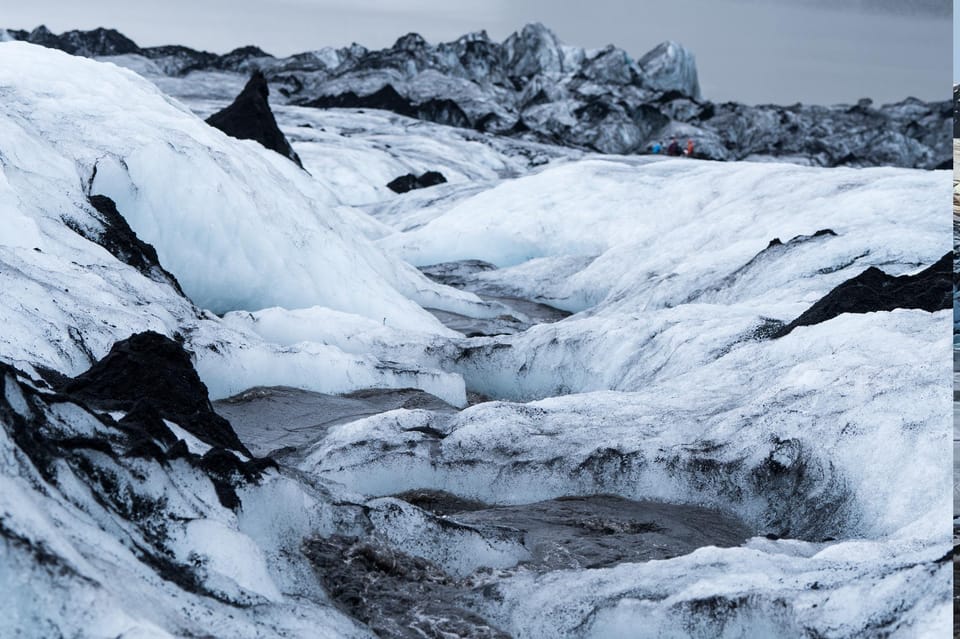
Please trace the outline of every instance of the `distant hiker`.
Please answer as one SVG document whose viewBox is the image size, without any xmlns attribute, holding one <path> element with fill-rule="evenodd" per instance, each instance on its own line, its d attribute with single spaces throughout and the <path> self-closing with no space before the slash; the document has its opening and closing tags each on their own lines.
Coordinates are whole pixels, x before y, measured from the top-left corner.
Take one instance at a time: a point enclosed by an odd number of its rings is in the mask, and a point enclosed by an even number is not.
<svg viewBox="0 0 960 639">
<path fill-rule="evenodd" d="M 688 157 L 692 157 L 694 152 L 694 143 L 692 139 L 688 139 L 686 151 L 686 154 Z"/>
<path fill-rule="evenodd" d="M 662 143 L 658 142 L 655 142 L 652 147 L 652 153 L 655 154 L 660 154 L 662 151 Z"/>
<path fill-rule="evenodd" d="M 682 154 L 680 146 L 677 141 L 676 138 L 672 138 L 669 146 L 667 149 L 667 156 L 679 156 Z"/>
</svg>

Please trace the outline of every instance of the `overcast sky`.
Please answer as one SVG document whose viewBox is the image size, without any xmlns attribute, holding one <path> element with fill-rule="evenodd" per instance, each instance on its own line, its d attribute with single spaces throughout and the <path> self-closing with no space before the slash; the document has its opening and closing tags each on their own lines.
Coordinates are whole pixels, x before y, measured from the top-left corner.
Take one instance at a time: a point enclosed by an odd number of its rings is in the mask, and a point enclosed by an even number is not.
<svg viewBox="0 0 960 639">
<path fill-rule="evenodd" d="M 415 30 L 431 42 L 450 40 L 465 32 L 486 29 L 492 38 L 501 40 L 527 22 L 542 21 L 566 43 L 593 48 L 613 43 L 637 58 L 666 38 L 679 41 L 695 53 L 704 96 L 714 101 L 836 103 L 870 97 L 881 104 L 911 95 L 925 99 L 949 99 L 952 82 L 952 0 L 487 0 L 468 2 L 445 0 L 115 0 L 91 0 L 69 3 L 59 0 L 8 2 L 0 16 L 6 27 L 31 29 L 42 22 L 54 31 L 101 26 L 115 27 L 143 46 L 174 43 L 219 52 L 252 43 L 276 55 L 357 42 L 373 49 L 391 45 L 402 34 Z"/>
</svg>

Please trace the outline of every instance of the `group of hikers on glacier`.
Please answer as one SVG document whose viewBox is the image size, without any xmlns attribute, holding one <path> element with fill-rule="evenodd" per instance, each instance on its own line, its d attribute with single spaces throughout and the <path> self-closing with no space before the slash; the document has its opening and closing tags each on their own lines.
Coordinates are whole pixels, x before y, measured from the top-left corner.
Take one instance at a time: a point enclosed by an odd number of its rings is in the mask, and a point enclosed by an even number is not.
<svg viewBox="0 0 960 639">
<path fill-rule="evenodd" d="M 694 152 L 694 143 L 692 139 L 688 139 L 686 149 L 682 149 L 676 138 L 677 137 L 673 137 L 670 144 L 664 148 L 663 142 L 657 142 L 653 144 L 651 149 L 653 154 L 659 154 L 664 153 L 669 156 L 680 156 L 684 155 L 688 157 L 692 157 Z"/>
</svg>

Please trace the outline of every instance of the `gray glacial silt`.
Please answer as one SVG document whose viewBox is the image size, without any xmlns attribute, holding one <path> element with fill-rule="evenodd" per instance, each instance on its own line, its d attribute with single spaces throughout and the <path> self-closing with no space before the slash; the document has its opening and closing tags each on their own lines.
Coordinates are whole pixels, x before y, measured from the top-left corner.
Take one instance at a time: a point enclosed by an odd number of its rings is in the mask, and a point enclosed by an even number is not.
<svg viewBox="0 0 960 639">
<path fill-rule="evenodd" d="M 409 555 L 374 540 L 338 535 L 327 538 L 317 538 L 304 543 L 304 551 L 334 602 L 346 612 L 368 626 L 376 636 L 385 639 L 444 639 L 454 637 L 468 637 L 480 639 L 510 639 L 510 635 L 497 628 L 471 609 L 471 604 L 494 590 L 492 584 L 482 587 L 483 581 L 469 577 L 461 579 L 450 576 L 432 562 Z"/>
<path fill-rule="evenodd" d="M 444 325 L 469 337 L 517 334 L 537 324 L 558 322 L 572 314 L 536 300 L 526 299 L 495 283 L 478 279 L 476 275 L 497 270 L 495 265 L 479 260 L 462 260 L 421 267 L 420 269 L 426 276 L 442 284 L 472 292 L 485 301 L 501 303 L 511 312 L 492 319 L 479 319 L 464 316 L 453 312 L 429 309 Z"/>
<path fill-rule="evenodd" d="M 735 547 L 747 540 L 754 533 L 744 523 L 715 509 L 650 501 L 635 501 L 609 495 L 563 497 L 530 504 L 506 506 L 488 506 L 440 493 L 423 491 L 398 495 L 451 521 L 483 530 L 494 527 L 511 529 L 520 533 L 531 558 L 521 564 L 537 572 L 568 569 L 600 568 L 627 562 L 637 562 L 678 557 L 704 546 Z M 463 511 L 450 513 L 448 506 Z"/>
<path fill-rule="evenodd" d="M 559 498 L 531 504 L 497 507 L 463 499 L 449 493 L 423 490 L 406 492 L 397 496 L 434 514 L 446 529 L 474 531 L 490 539 L 516 538 L 526 549 L 529 557 L 509 569 L 481 568 L 468 575 L 454 575 L 436 563 L 407 553 L 375 536 L 359 537 L 337 535 L 309 540 L 303 548 L 334 601 L 350 614 L 367 624 L 378 636 L 387 638 L 508 637 L 488 616 L 490 603 L 500 599 L 500 582 L 512 575 L 531 572 L 538 576 L 557 570 L 602 568 L 624 563 L 677 557 L 704 546 L 733 547 L 741 544 L 752 534 L 744 524 L 713 509 L 626 499 L 604 495 Z"/>
<path fill-rule="evenodd" d="M 373 389 L 358 391 L 344 395 L 332 395 L 285 387 L 255 387 L 229 398 L 214 402 L 215 411 L 230 421 L 240 438 L 255 455 L 267 455 L 285 457 L 322 438 L 331 427 L 365 417 L 400 408 L 421 408 L 439 412 L 455 412 L 455 408 L 435 397 L 417 389 Z"/>
</svg>

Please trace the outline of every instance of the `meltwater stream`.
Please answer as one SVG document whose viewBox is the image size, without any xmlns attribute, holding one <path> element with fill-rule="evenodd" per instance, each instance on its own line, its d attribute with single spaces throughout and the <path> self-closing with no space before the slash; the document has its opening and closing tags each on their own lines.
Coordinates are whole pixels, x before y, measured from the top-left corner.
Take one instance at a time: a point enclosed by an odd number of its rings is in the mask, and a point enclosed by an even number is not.
<svg viewBox="0 0 960 639">
<path fill-rule="evenodd" d="M 496 506 L 467 502 L 443 493 L 420 491 L 398 495 L 405 500 L 418 505 L 448 520 L 482 530 L 492 527 L 515 532 L 531 557 L 520 563 L 524 568 L 541 572 L 552 570 L 608 567 L 620 563 L 672 558 L 708 545 L 723 547 L 738 546 L 753 534 L 742 522 L 717 510 L 695 506 L 631 500 L 611 495 L 569 496 L 528 504 Z M 455 512 L 445 512 L 448 507 Z"/>
<path fill-rule="evenodd" d="M 304 551 L 334 603 L 384 638 L 510 637 L 483 612 L 498 601 L 499 581 L 523 573 L 538 575 L 564 570 L 583 570 L 678 557 L 705 546 L 738 547 L 755 532 L 743 522 L 719 510 L 698 506 L 634 500 L 607 494 L 565 496 L 532 503 L 505 505 L 487 504 L 440 490 L 421 488 L 391 496 L 409 505 L 398 509 L 375 499 L 365 503 L 340 503 L 352 523 L 331 535 L 315 536 L 304 543 Z M 345 395 L 330 395 L 284 387 L 259 387 L 215 403 L 216 411 L 229 419 L 241 439 L 255 454 L 270 455 L 289 467 L 299 466 L 314 447 L 338 426 L 397 409 L 430 411 L 441 424 L 459 410 L 424 392 L 413 389 L 370 389 Z M 471 337 L 519 333 L 535 325 L 559 321 L 570 314 L 476 280 L 476 275 L 494 270 L 494 266 L 476 260 L 437 265 L 423 269 L 432 279 L 476 293 L 486 300 L 500 302 L 511 311 L 498 318 L 476 319 L 436 310 L 431 311 L 449 327 Z M 454 549 L 463 535 L 515 557 L 462 569 L 463 562 L 431 560 L 415 548 L 433 543 L 426 530 Z M 419 509 L 423 532 L 410 535 L 409 506 Z M 396 544 L 396 532 L 401 530 L 406 542 Z M 437 430 L 430 436 L 441 440 L 445 435 Z M 470 553 L 464 546 L 454 553 Z M 394 511 L 395 519 L 382 514 Z"/>
<path fill-rule="evenodd" d="M 422 489 L 396 494 L 392 497 L 420 510 L 423 532 L 411 531 L 409 513 L 389 507 L 384 511 L 383 500 L 338 503 L 342 520 L 352 522 L 331 535 L 316 536 L 306 541 L 303 548 L 321 583 L 339 608 L 368 625 L 378 636 L 395 638 L 510 637 L 485 612 L 498 603 L 500 580 L 523 573 L 538 575 L 560 570 L 582 570 L 678 557 L 705 546 L 738 547 L 755 532 L 738 519 L 714 509 L 686 505 L 631 500 L 611 495 L 569 496 L 526 504 L 491 505 L 444 492 Z M 288 388 L 255 388 L 231 399 L 215 402 L 216 410 L 230 419 L 240 437 L 255 454 L 271 454 L 284 465 L 296 466 L 311 446 L 338 425 L 398 408 L 428 410 L 440 417 L 454 414 L 457 410 L 418 390 L 373 389 L 344 396 L 327 395 Z M 464 535 L 490 547 L 506 548 L 516 559 L 493 567 L 483 564 L 467 571 L 417 555 L 416 546 L 435 543 L 429 533 L 456 550 Z M 399 530 L 408 542 L 399 544 L 392 541 Z M 392 510 L 399 514 L 394 518 L 382 514 Z M 453 552 L 470 553 L 467 546 Z"/>
<path fill-rule="evenodd" d="M 479 319 L 437 309 L 427 309 L 446 326 L 469 337 L 477 337 L 516 334 L 538 324 L 557 322 L 572 314 L 539 301 L 523 298 L 501 285 L 481 280 L 482 274 L 497 270 L 494 265 L 478 260 L 462 260 L 422 267 L 421 271 L 436 282 L 474 293 L 485 301 L 502 304 L 509 311 L 496 318 Z"/>
<path fill-rule="evenodd" d="M 527 557 L 508 569 L 481 568 L 466 576 L 452 574 L 436 563 L 403 552 L 376 537 L 334 536 L 310 540 L 304 547 L 326 589 L 339 606 L 371 627 L 379 636 L 393 638 L 510 637 L 483 615 L 485 607 L 500 600 L 498 581 L 522 571 L 542 574 L 557 570 L 601 568 L 618 564 L 676 557 L 705 546 L 727 547 L 741 545 L 752 533 L 742 522 L 715 510 L 691 506 L 630 500 L 608 495 L 566 497 L 522 505 L 490 506 L 434 491 L 412 491 L 399 496 L 434 512 L 451 530 L 466 528 L 494 538 L 513 538 L 527 550 Z"/>
</svg>

